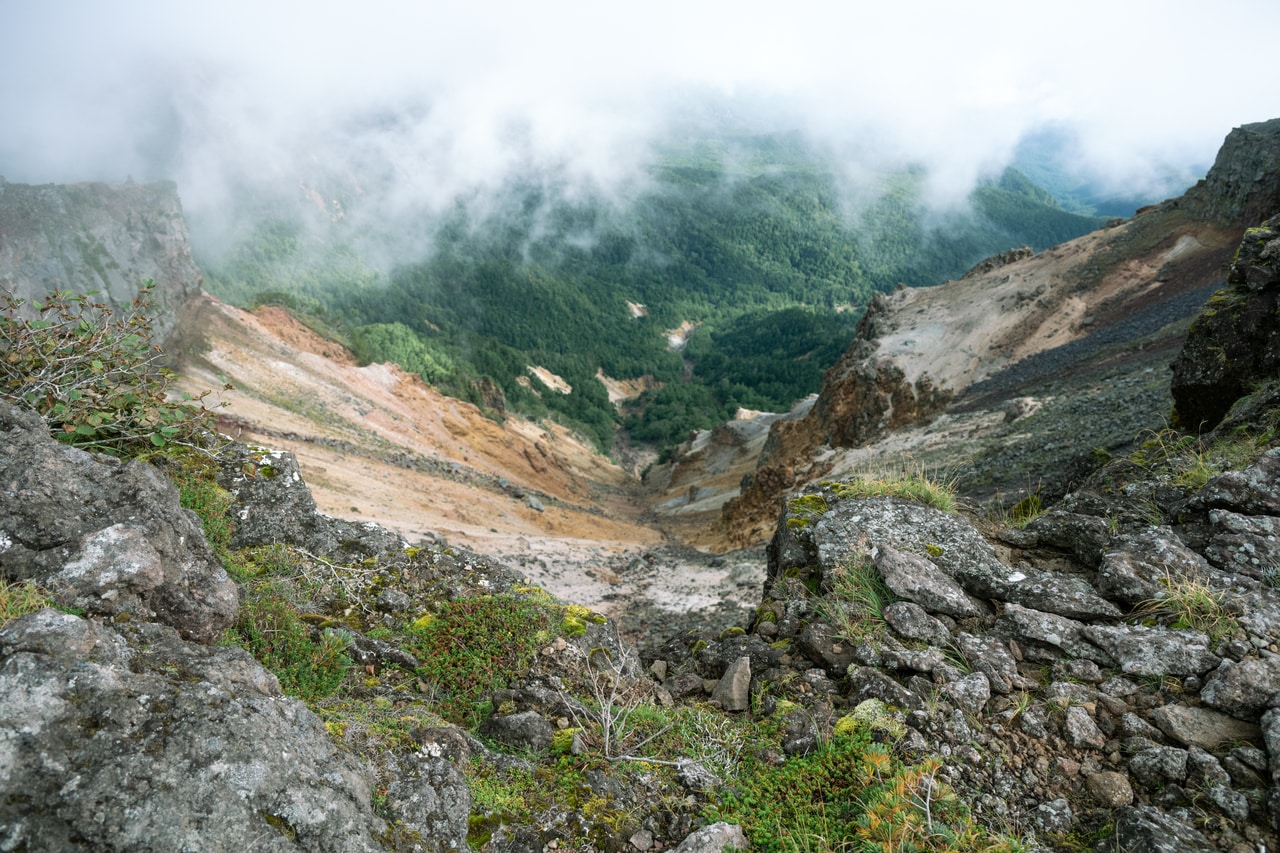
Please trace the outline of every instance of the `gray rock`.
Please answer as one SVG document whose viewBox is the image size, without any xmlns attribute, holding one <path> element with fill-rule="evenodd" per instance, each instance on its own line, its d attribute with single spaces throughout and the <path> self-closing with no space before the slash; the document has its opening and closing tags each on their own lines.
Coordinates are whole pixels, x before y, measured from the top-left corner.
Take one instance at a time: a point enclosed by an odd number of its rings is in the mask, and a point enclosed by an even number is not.
<svg viewBox="0 0 1280 853">
<path fill-rule="evenodd" d="M 1242 824 L 1248 821 L 1250 813 L 1250 805 L 1248 797 L 1241 793 L 1234 790 L 1228 785 L 1219 784 L 1206 786 L 1203 790 L 1206 797 L 1217 806 L 1232 820 Z"/>
<path fill-rule="evenodd" d="M 1215 853 L 1217 847 L 1192 826 L 1172 816 L 1153 807 L 1144 805 L 1121 808 L 1116 815 L 1114 834 L 1111 841 L 1117 850 L 1122 850 L 1126 853 Z"/>
<path fill-rule="evenodd" d="M 1216 531 L 1205 548 L 1205 557 L 1214 565 L 1223 571 L 1245 575 L 1260 580 L 1268 580 L 1266 572 L 1280 565 L 1280 518 L 1272 516 L 1249 516 L 1220 509 L 1209 512 L 1209 518 Z"/>
<path fill-rule="evenodd" d="M 1131 805 L 1134 799 L 1134 793 L 1128 778 L 1125 774 L 1112 771 L 1103 771 L 1087 775 L 1085 781 L 1087 790 L 1099 804 L 1106 808 L 1114 808 Z"/>
<path fill-rule="evenodd" d="M 1280 448 L 1272 448 L 1260 456 L 1255 463 L 1242 471 L 1232 471 L 1213 477 L 1197 497 L 1197 503 L 1208 508 L 1224 508 L 1242 514 L 1256 516 L 1280 516 Z"/>
<path fill-rule="evenodd" d="M 1105 596 L 1131 604 L 1163 596 L 1167 590 L 1160 580 L 1170 577 L 1190 579 L 1203 582 L 1208 579 L 1210 570 L 1207 561 L 1203 557 L 1187 548 L 1176 534 L 1168 527 L 1151 527 L 1125 537 L 1104 555 L 1097 576 L 1097 589 Z"/>
<path fill-rule="evenodd" d="M 46 609 L 0 629 L 0 820 L 8 847 L 42 852 L 73 849 L 182 850 L 208 849 L 213 838 L 222 849 L 348 851 L 381 849 L 374 838 L 386 828 L 373 812 L 368 781 L 348 756 L 335 748 L 321 722 L 300 702 L 280 696 L 276 679 L 239 649 L 186 643 L 170 628 L 138 621 L 113 630 L 64 613 Z"/>
<path fill-rule="evenodd" d="M 1147 738 L 1157 742 L 1163 739 L 1162 733 L 1154 726 L 1144 720 L 1133 712 L 1127 712 L 1120 718 L 1120 733 L 1126 737 L 1138 736 Z"/>
<path fill-rule="evenodd" d="M 942 623 L 928 614 L 923 607 L 911 601 L 898 601 L 886 605 L 881 612 L 885 621 L 894 632 L 904 639 L 920 641 L 935 645 L 943 645 L 950 640 L 950 634 Z"/>
<path fill-rule="evenodd" d="M 373 523 L 357 523 L 329 517 L 320 513 L 292 453 L 234 445 L 219 455 L 219 484 L 233 495 L 234 501 L 229 511 L 236 522 L 230 546 L 240 548 L 279 543 L 291 544 L 323 557 L 339 561 L 376 557 L 391 551 L 402 551 L 408 544 L 398 535 Z"/>
<path fill-rule="evenodd" d="M 927 558 L 912 553 L 899 551 L 888 545 L 882 545 L 875 552 L 875 564 L 887 586 L 895 595 L 919 605 L 927 611 L 961 618 L 982 615 L 986 607 L 966 593 L 963 588 Z"/>
<path fill-rule="evenodd" d="M 1014 686 L 1021 686 L 1022 680 L 1017 670 L 1017 663 L 1007 645 L 997 638 L 986 636 L 977 636 L 962 632 L 956 635 L 955 645 L 973 669 L 986 674 L 992 691 L 1006 695 L 1012 692 Z"/>
<path fill-rule="evenodd" d="M 1070 805 L 1066 799 L 1060 798 L 1039 805 L 1035 810 L 1034 817 L 1037 828 L 1046 833 L 1065 833 L 1070 830 L 1074 817 Z"/>
<path fill-rule="evenodd" d="M 1084 623 L 1058 615 L 1024 607 L 1015 603 L 1008 603 L 992 632 L 1030 646 L 1042 645 L 1051 647 L 1074 657 L 1095 658 L 1108 665 L 1114 665 L 1107 655 L 1091 643 L 1084 641 L 1082 634 Z"/>
<path fill-rule="evenodd" d="M 1172 782 L 1180 784 L 1186 780 L 1187 751 L 1173 747 L 1157 747 L 1136 753 L 1130 760 L 1129 771 L 1132 776 L 1147 788 L 1155 789 Z"/>
<path fill-rule="evenodd" d="M 1233 741 L 1258 741 L 1260 737 L 1259 727 L 1255 724 L 1245 722 L 1213 710 L 1174 704 L 1170 704 L 1156 709 L 1152 713 L 1152 719 L 1162 732 L 1175 741 L 1184 745 L 1194 745 L 1206 750 L 1213 750 L 1223 743 Z"/>
<path fill-rule="evenodd" d="M 1028 544 L 1058 548 L 1072 552 L 1086 566 L 1092 568 L 1097 566 L 1112 537 L 1111 532 L 1105 519 L 1090 515 L 1075 513 L 1056 508 L 1049 510 L 1029 522 L 1022 532 L 1033 539 Z"/>
<path fill-rule="evenodd" d="M 894 498 L 839 500 L 813 524 L 812 539 L 821 571 L 828 572 L 851 554 L 871 555 L 886 547 L 924 557 L 961 585 L 972 596 L 1010 601 L 1032 608 L 1080 619 L 1120 617 L 1119 608 L 1102 598 L 1082 578 L 1041 571 L 1025 565 L 1015 569 L 1001 563 L 993 548 L 966 519 L 926 506 Z M 778 571 L 771 562 L 770 573 Z"/>
<path fill-rule="evenodd" d="M 81 293 L 96 292 L 94 300 L 108 304 L 120 319 L 138 295 L 140 281 L 154 281 L 149 313 L 154 343 L 161 344 L 172 334 L 179 315 L 191 302 L 200 298 L 201 274 L 192 257 L 186 223 L 176 185 L 168 180 L 151 183 L 118 183 L 83 182 L 69 185 L 0 183 L 0 233 L 5 233 L 5 250 L 0 259 L 0 277 L 6 291 L 28 301 L 41 300 L 55 287 Z M 34 316 L 29 305 L 18 313 L 28 317 Z"/>
<path fill-rule="evenodd" d="M 962 710 L 975 715 L 980 714 L 989 700 L 991 694 L 990 683 L 985 673 L 981 672 L 974 672 L 960 680 L 944 685 L 941 692 L 947 696 Z"/>
<path fill-rule="evenodd" d="M 1077 706 L 1067 707 L 1063 729 L 1064 736 L 1072 746 L 1082 749 L 1100 749 L 1105 745 L 1107 738 L 1100 730 L 1094 720 L 1084 708 Z"/>
<path fill-rule="evenodd" d="M 1161 677 L 1168 675 L 1180 677 L 1191 675 L 1199 676 L 1217 666 L 1222 660 L 1211 651 L 1209 638 L 1201 633 L 1188 630 L 1172 630 L 1142 626 L 1120 626 L 1090 625 L 1081 630 L 1084 638 L 1100 648 L 1116 661 L 1122 672 L 1133 675 Z"/>
<path fill-rule="evenodd" d="M 1280 709 L 1273 709 L 1264 713 L 1260 721 L 1261 730 L 1266 751 L 1269 757 L 1269 767 L 1273 783 L 1280 783 Z"/>
<path fill-rule="evenodd" d="M 711 700 L 718 703 L 724 711 L 746 711 L 750 704 L 751 660 L 749 656 L 742 656 L 733 661 L 718 682 L 711 696 Z"/>
<path fill-rule="evenodd" d="M 467 846 L 468 820 L 472 805 L 472 798 L 465 777 L 452 762 L 441 758 L 427 758 L 420 761 L 412 773 L 400 776 L 386 788 L 387 804 L 402 823 L 404 829 L 419 834 L 419 849 L 432 853 L 445 853 L 456 850 L 465 850 Z"/>
<path fill-rule="evenodd" d="M 1200 693 L 1202 702 L 1244 720 L 1257 721 L 1268 707 L 1273 696 L 1280 691 L 1280 658 L 1250 659 L 1237 663 L 1226 660 L 1211 674 Z"/>
<path fill-rule="evenodd" d="M 823 622 L 812 622 L 795 639 L 796 646 L 813 662 L 838 675 L 844 672 L 855 659 L 854 645 L 836 636 L 832 627 Z"/>
<path fill-rule="evenodd" d="M 921 698 L 900 685 L 876 669 L 869 667 L 851 667 L 848 673 L 849 691 L 847 697 L 850 706 L 855 706 L 870 698 L 878 699 L 887 705 L 912 711 L 922 706 Z"/>
<path fill-rule="evenodd" d="M 699 829 L 690 834 L 674 849 L 674 853 L 720 853 L 730 847 L 739 850 L 750 850 L 750 845 L 740 826 L 723 822 L 718 822 Z"/>
<path fill-rule="evenodd" d="M 536 711 L 529 710 L 503 716 L 493 715 L 480 727 L 480 732 L 508 746 L 516 748 L 526 748 L 538 751 L 544 750 L 550 746 L 554 735 L 554 726 Z"/>
<path fill-rule="evenodd" d="M 1214 785 L 1230 785 L 1230 777 L 1216 757 L 1199 747 L 1193 746 L 1188 748 L 1187 769 L 1187 782 L 1191 785 L 1203 787 Z"/>
<path fill-rule="evenodd" d="M 212 643 L 234 620 L 238 605 L 237 590 L 205 540 L 197 517 L 179 507 L 178 490 L 156 468 L 137 460 L 125 463 L 64 445 L 52 440 L 43 421 L 33 413 L 0 402 L 0 513 L 0 576 L 13 580 L 33 580 L 52 591 L 60 604 L 103 616 L 126 612 L 137 618 L 159 621 L 177 629 L 188 639 Z"/>
</svg>

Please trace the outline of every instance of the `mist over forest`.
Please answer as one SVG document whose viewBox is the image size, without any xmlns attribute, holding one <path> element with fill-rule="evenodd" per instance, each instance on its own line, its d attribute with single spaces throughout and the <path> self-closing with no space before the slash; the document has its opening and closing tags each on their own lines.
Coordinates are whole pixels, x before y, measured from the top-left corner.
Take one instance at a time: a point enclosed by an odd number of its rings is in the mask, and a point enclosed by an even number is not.
<svg viewBox="0 0 1280 853">
<path fill-rule="evenodd" d="M 196 9 L 140 0 L 114 11 L 72 0 L 0 7 L 0 25 L 16 38 L 0 60 L 1 174 L 13 182 L 175 180 L 209 290 L 236 304 L 282 303 L 368 360 L 392 360 L 493 413 L 560 418 L 606 450 L 621 423 L 637 438 L 664 446 L 745 408 L 782 410 L 818 388 L 822 373 L 848 345 L 861 310 L 877 291 L 938 284 L 991 254 L 1024 244 L 1043 249 L 1183 190 L 1203 174 L 1227 128 L 1251 118 L 1247 93 L 1224 92 L 1187 63 L 1155 61 L 1203 33 L 1205 10 L 1185 4 L 1084 8 L 1067 19 L 1000 2 L 978 11 L 929 2 L 905 12 L 804 1 L 783 15 L 767 4 L 582 8 L 571 2 L 379 5 L 359 15 L 338 5 L 234 2 Z M 623 412 L 616 411 L 596 373 L 652 386 Z M 574 390 L 564 395 L 530 375 L 535 365 L 559 376 Z M 1268 5 L 1249 3 L 1255 23 L 1275 14 Z M 668 338 L 682 323 L 688 338 L 677 353 Z"/>
</svg>

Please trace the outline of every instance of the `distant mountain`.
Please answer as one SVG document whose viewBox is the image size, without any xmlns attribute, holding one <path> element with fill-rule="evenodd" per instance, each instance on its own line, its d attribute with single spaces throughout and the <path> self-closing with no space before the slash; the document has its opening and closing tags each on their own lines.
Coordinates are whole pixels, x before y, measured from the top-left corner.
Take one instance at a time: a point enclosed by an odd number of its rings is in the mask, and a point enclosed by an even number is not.
<svg viewBox="0 0 1280 853">
<path fill-rule="evenodd" d="M 927 209 L 923 169 L 879 176 L 873 186 L 849 187 L 832 162 L 794 133 L 742 133 L 674 140 L 663 146 L 644 179 L 622 195 L 580 191 L 559 171 L 534 169 L 497 191 L 460 200 L 443 215 L 380 222 L 345 175 L 323 193 L 304 183 L 302 205 L 246 203 L 246 219 L 258 221 L 226 251 L 201 256 L 210 291 L 237 304 L 278 300 L 345 334 L 362 359 L 398 362 L 451 393 L 495 410 L 558 417 L 608 448 L 621 417 L 596 374 L 623 380 L 649 377 L 650 392 L 633 407 L 629 421 L 638 436 L 665 445 L 730 416 L 739 407 L 779 410 L 818 388 L 824 367 L 848 344 L 862 306 L 901 283 L 927 286 L 958 275 L 981 258 L 1020 244 L 1040 249 L 1094 229 L 1102 220 L 1068 212 L 1024 175 L 1011 171 L 974 189 L 966 208 L 939 214 Z M 682 353 L 669 346 L 670 331 L 682 326 L 695 333 Z M 546 387 L 530 373 L 534 366 L 562 379 L 568 393 Z M 398 265 L 374 264 L 391 243 L 398 243 Z M 769 342 L 771 324 L 787 342 L 782 351 Z"/>
</svg>

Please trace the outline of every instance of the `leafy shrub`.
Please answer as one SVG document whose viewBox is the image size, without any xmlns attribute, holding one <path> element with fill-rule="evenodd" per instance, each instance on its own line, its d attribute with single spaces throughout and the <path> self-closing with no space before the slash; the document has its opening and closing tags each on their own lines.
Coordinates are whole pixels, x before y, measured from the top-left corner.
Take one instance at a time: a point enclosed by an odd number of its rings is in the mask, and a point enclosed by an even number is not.
<svg viewBox="0 0 1280 853">
<path fill-rule="evenodd" d="M 120 456 L 133 456 L 174 444 L 196 444 L 206 430 L 211 413 L 203 404 L 203 397 L 172 401 L 167 397 L 174 375 L 161 365 L 162 354 L 151 342 L 151 325 L 147 313 L 153 283 L 146 281 L 127 313 L 117 318 L 107 305 L 67 291 L 54 291 L 42 302 L 34 302 L 36 320 L 18 315 L 23 301 L 7 294 L 0 298 L 0 394 L 33 408 L 43 416 L 55 436 L 68 444 Z"/>
</svg>

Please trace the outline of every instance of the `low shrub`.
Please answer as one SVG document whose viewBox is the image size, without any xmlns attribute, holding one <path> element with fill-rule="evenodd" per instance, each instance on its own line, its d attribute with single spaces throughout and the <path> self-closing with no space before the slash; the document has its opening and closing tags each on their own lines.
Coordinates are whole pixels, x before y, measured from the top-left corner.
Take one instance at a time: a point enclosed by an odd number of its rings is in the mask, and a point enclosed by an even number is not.
<svg viewBox="0 0 1280 853">
<path fill-rule="evenodd" d="M 119 317 L 104 303 L 92 301 L 91 296 L 55 290 L 44 301 L 32 303 L 37 317 L 31 320 L 19 313 L 25 302 L 8 294 L 0 296 L 0 394 L 34 409 L 45 419 L 55 437 L 71 445 L 124 457 L 136 456 L 176 444 L 198 445 L 207 431 L 212 414 L 200 398 L 169 399 L 174 375 L 162 365 L 162 354 L 151 340 L 152 327 L 147 314 L 153 283 L 146 281 L 127 313 Z"/>
</svg>

